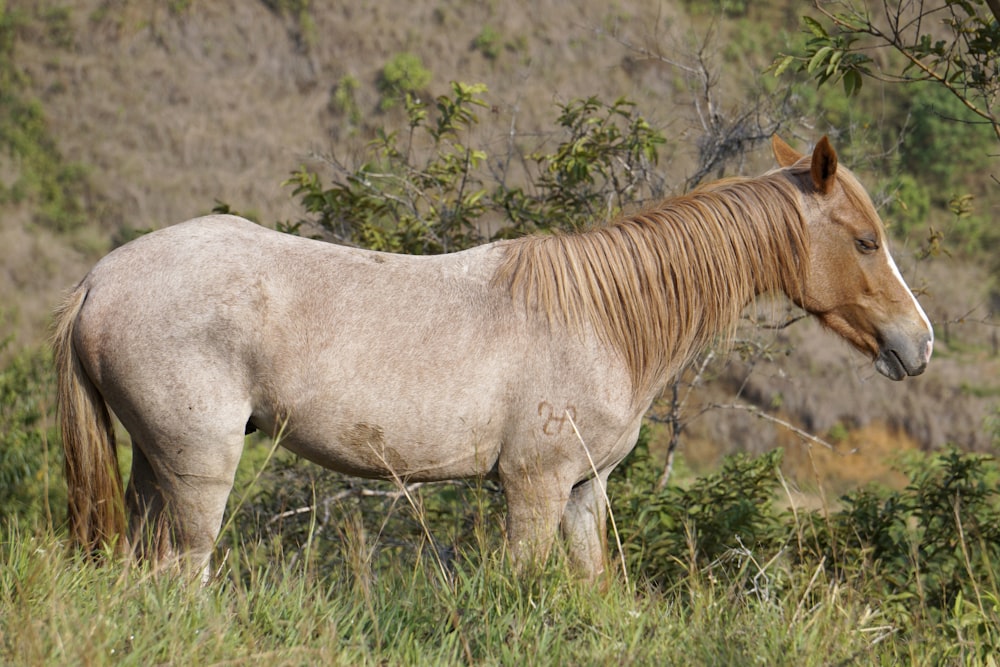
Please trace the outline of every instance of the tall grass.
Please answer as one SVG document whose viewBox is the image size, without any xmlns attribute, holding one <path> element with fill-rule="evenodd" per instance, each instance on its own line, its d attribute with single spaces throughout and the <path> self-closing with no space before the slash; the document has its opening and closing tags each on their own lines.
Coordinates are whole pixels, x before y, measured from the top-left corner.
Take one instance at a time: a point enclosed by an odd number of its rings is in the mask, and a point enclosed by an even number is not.
<svg viewBox="0 0 1000 667">
<path fill-rule="evenodd" d="M 573 580 L 559 562 L 529 577 L 516 576 L 496 553 L 457 562 L 448 585 L 442 582 L 432 563 L 388 568 L 373 575 L 341 566 L 321 577 L 309 562 L 290 564 L 278 543 L 249 545 L 247 551 L 268 551 L 267 564 L 244 563 L 206 587 L 124 565 L 98 568 L 66 556 L 62 543 L 51 536 L 24 536 L 8 529 L 4 536 L 0 632 L 4 664 L 355 664 L 784 664 L 811 665 L 897 655 L 876 643 L 887 633 L 853 590 L 828 586 L 820 602 L 803 606 L 793 593 L 776 599 L 748 595 L 739 588 L 697 578 L 673 593 L 613 586 L 606 593 Z"/>
<path fill-rule="evenodd" d="M 988 664 L 999 644 L 1000 602 L 993 538 L 977 524 L 997 507 L 969 500 L 970 510 L 946 529 L 937 517 L 921 528 L 915 514 L 907 514 L 900 545 L 909 552 L 909 564 L 891 562 L 899 554 L 884 544 L 879 558 L 856 517 L 849 537 L 837 531 L 864 504 L 847 498 L 844 509 L 821 514 L 775 510 L 766 500 L 758 514 L 740 521 L 737 498 L 726 502 L 717 476 L 694 480 L 662 497 L 644 489 L 645 507 L 673 504 L 682 548 L 659 554 L 649 543 L 662 528 L 648 511 L 642 519 L 633 511 L 632 494 L 656 476 L 642 450 L 609 487 L 632 579 L 614 578 L 608 587 L 578 581 L 560 552 L 540 571 L 520 573 L 511 568 L 504 549 L 495 488 L 485 485 L 414 488 L 402 503 L 392 484 L 363 495 L 346 479 L 319 473 L 299 489 L 313 505 L 281 525 L 264 520 L 276 499 L 301 500 L 276 493 L 292 468 L 281 458 L 271 466 L 273 488 L 243 494 L 235 519 L 220 542 L 218 576 L 206 586 L 128 563 L 96 565 L 69 552 L 60 531 L 5 522 L 0 541 L 0 664 L 199 664 L 338 665 L 756 664 L 779 665 L 890 664 Z M 894 512 L 921 497 L 920 491 L 965 469 L 965 489 L 992 478 L 987 460 L 968 467 L 969 458 L 954 453 L 922 462 L 909 490 L 884 494 L 865 511 L 894 523 Z M 720 472 L 739 485 L 781 484 L 772 457 L 730 460 Z M 342 491 L 328 521 L 317 498 L 336 487 Z M 960 537 L 949 544 L 954 560 L 926 550 L 946 534 Z M 942 592 L 945 573 L 956 586 L 946 600 L 933 597 L 926 588 Z M 721 527 L 708 526 L 713 496 L 717 512 L 731 518 Z M 708 539 L 715 530 L 732 531 L 728 538 Z M 924 595 L 915 594 L 914 581 L 923 581 Z M 267 473 L 256 484 L 268 487 Z"/>
</svg>

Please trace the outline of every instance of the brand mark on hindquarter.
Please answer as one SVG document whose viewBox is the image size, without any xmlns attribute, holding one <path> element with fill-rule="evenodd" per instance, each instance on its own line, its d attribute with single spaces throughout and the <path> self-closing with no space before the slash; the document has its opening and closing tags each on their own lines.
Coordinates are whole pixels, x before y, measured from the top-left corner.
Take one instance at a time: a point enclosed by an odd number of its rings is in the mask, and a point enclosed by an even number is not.
<svg viewBox="0 0 1000 667">
<path fill-rule="evenodd" d="M 567 422 L 576 420 L 575 406 L 568 404 L 561 410 L 557 410 L 552 404 L 547 401 L 541 401 L 538 405 L 538 415 L 543 418 L 542 431 L 545 435 L 554 436 L 559 434 Z"/>
</svg>

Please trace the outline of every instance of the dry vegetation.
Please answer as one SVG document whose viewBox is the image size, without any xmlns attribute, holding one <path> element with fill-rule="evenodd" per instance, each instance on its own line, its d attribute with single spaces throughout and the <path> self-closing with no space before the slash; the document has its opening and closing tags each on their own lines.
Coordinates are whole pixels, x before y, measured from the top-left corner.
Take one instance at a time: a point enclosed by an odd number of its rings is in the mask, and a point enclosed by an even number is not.
<svg viewBox="0 0 1000 667">
<path fill-rule="evenodd" d="M 723 63 L 730 24 L 705 15 L 690 19 L 678 3 L 576 1 L 516 3 L 427 0 L 337 3 L 115 0 L 12 1 L 7 6 L 30 17 L 18 34 L 15 58 L 42 107 L 63 158 L 84 165 L 93 195 L 89 223 L 67 236 L 37 225 L 25 205 L 4 208 L 0 222 L 2 335 L 15 334 L 17 347 L 41 341 L 48 310 L 97 257 L 134 230 L 159 227 L 208 212 L 219 199 L 268 224 L 296 217 L 298 208 L 281 182 L 300 164 L 317 164 L 316 155 L 334 154 L 348 163 L 376 128 L 400 122 L 401 112 L 379 110 L 378 74 L 391 55 L 416 53 L 434 76 L 426 93 L 439 94 L 450 79 L 488 83 L 492 109 L 483 115 L 478 139 L 498 156 L 511 141 L 537 145 L 551 129 L 555 103 L 592 95 L 609 100 L 624 95 L 640 102 L 644 114 L 670 138 L 660 157 L 668 191 L 681 189 L 695 167 L 696 141 L 705 133 L 691 104 L 700 93 L 689 71 L 642 53 L 655 48 L 687 66 L 707 35 L 709 62 Z M 709 403 L 731 403 L 742 385 L 744 398 L 823 437 L 848 453 L 834 458 L 830 468 L 872 472 L 870 452 L 910 447 L 934 448 L 949 442 L 980 451 L 992 447 L 991 419 L 999 393 L 995 326 L 989 322 L 989 288 L 982 271 L 946 257 L 917 263 L 913 248 L 898 249 L 900 264 L 942 335 L 934 362 L 925 377 L 894 385 L 876 377 L 867 362 L 809 322 L 764 335 L 770 354 L 712 364 L 707 375 L 722 378 L 696 393 L 688 417 Z M 775 443 L 799 443 L 780 427 L 738 410 L 716 409 L 692 420 L 686 430 L 687 453 L 693 460 L 714 459 L 720 451 L 767 449 Z M 722 116 L 740 104 L 769 54 L 752 54 L 718 67 Z M 798 29 L 794 2 L 753 10 L 790 33 Z M 790 132 L 801 143 L 822 131 L 855 132 L 802 119 Z M 728 168 L 756 172 L 770 166 L 770 157 L 761 149 Z M 355 81 L 354 117 L 338 106 L 338 93 Z M 16 173 L 17 164 L 0 157 L 0 174 Z"/>
</svg>

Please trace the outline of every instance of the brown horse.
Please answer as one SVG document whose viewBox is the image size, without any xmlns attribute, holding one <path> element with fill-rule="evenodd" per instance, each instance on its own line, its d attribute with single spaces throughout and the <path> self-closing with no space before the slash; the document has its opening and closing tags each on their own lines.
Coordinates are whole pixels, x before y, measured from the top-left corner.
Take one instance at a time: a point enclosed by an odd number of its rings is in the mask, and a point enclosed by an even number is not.
<svg viewBox="0 0 1000 667">
<path fill-rule="evenodd" d="M 849 171 L 838 167 L 836 154 L 825 137 L 807 157 L 775 138 L 772 145 L 780 168 L 755 179 L 727 179 L 592 231 L 499 242 L 444 256 L 413 257 L 342 247 L 281 234 L 229 215 L 200 218 L 144 236 L 108 254 L 78 285 L 59 312 L 55 342 L 72 537 L 87 549 L 111 542 L 154 558 L 181 557 L 199 569 L 207 566 L 249 427 L 282 434 L 281 445 L 321 465 L 356 475 L 417 481 L 479 476 L 500 479 L 507 500 L 509 548 L 518 563 L 545 558 L 561 525 L 570 555 L 588 577 L 606 566 L 604 485 L 610 472 L 634 446 L 643 415 L 664 387 L 702 347 L 732 331 L 744 307 L 762 292 L 780 291 L 873 360 L 877 370 L 894 380 L 923 372 L 932 353 L 933 329 L 890 258 L 883 226 L 867 194 Z M 127 491 L 117 472 L 111 410 L 131 435 L 134 459 Z"/>
</svg>

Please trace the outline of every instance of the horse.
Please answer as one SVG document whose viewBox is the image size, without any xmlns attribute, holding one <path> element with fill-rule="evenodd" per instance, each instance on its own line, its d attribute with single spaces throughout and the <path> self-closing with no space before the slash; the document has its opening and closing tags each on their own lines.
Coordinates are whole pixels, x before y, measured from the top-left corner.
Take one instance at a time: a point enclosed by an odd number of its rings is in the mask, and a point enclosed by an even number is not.
<svg viewBox="0 0 1000 667">
<path fill-rule="evenodd" d="M 446 255 L 412 256 L 376 252 L 279 233 L 235 216 L 210 215 L 155 231 L 111 251 L 81 280 L 56 313 L 54 343 L 71 541 L 88 551 L 112 546 L 137 558 L 185 564 L 206 573 L 248 431 L 259 429 L 302 458 L 351 475 L 415 482 L 475 478 L 499 480 L 507 505 L 506 545 L 517 567 L 546 560 L 561 531 L 567 554 L 582 577 L 594 579 L 608 566 L 605 485 L 612 470 L 634 448 L 643 416 L 663 389 L 704 347 L 730 338 L 743 310 L 760 294 L 779 292 L 873 361 L 876 370 L 894 381 L 922 373 L 931 359 L 933 327 L 892 260 L 882 222 L 864 188 L 839 159 L 825 136 L 804 156 L 775 135 L 771 146 L 778 166 L 757 178 L 727 178 L 584 231 L 502 240 Z M 130 435 L 133 455 L 127 489 L 118 468 L 113 415 Z"/>
</svg>

